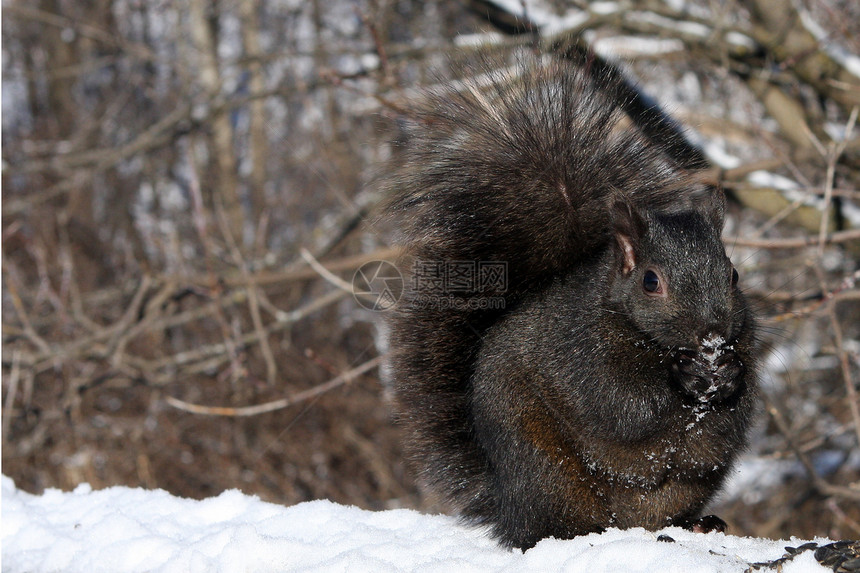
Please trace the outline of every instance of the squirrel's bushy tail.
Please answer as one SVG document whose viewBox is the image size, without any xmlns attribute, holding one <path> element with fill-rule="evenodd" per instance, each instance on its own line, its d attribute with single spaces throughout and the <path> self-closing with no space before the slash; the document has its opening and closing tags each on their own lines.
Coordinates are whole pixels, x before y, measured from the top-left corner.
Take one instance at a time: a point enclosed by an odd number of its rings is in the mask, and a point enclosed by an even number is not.
<svg viewBox="0 0 860 573">
<path fill-rule="evenodd" d="M 572 61 L 550 56 L 542 60 L 523 57 L 509 68 L 486 63 L 464 86 L 438 91 L 427 98 L 400 159 L 402 165 L 389 180 L 390 211 L 398 220 L 407 256 L 405 265 L 412 275 L 391 324 L 392 365 L 403 419 L 411 434 L 411 451 L 424 469 L 423 478 L 437 491 L 449 492 L 450 501 L 465 515 L 479 521 L 492 517 L 494 509 L 482 480 L 487 479 L 486 459 L 472 438 L 469 383 L 484 331 L 517 303 L 524 292 L 539 292 L 553 277 L 595 253 L 610 239 L 610 205 L 619 198 L 641 207 L 675 209 L 688 205 L 695 193 L 678 193 L 686 178 L 685 159 L 677 157 L 678 140 L 653 141 L 653 126 L 665 116 L 631 99 L 632 91 L 617 71 L 593 68 L 588 61 Z M 638 117 L 624 112 L 639 108 Z"/>
</svg>

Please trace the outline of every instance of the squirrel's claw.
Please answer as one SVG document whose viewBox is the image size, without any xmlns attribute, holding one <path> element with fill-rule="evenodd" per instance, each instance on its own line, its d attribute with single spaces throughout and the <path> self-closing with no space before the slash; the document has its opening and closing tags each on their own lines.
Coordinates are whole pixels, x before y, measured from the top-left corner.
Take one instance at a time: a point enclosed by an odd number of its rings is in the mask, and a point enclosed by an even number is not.
<svg viewBox="0 0 860 573">
<path fill-rule="evenodd" d="M 727 526 L 726 522 L 717 516 L 715 515 L 707 515 L 694 519 L 688 519 L 675 524 L 696 533 L 707 533 L 714 532 L 725 533 Z"/>
</svg>

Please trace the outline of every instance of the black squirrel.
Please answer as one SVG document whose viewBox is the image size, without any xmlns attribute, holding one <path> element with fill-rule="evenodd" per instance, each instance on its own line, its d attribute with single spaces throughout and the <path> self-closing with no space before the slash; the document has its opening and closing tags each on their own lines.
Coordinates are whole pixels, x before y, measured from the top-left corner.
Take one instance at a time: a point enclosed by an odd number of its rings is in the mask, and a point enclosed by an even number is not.
<svg viewBox="0 0 860 573">
<path fill-rule="evenodd" d="M 640 98 L 615 68 L 582 59 L 522 57 L 509 69 L 485 62 L 476 77 L 459 87 L 430 95 L 401 156 L 402 166 L 390 179 L 390 211 L 399 222 L 412 273 L 410 284 L 391 321 L 391 365 L 409 446 L 426 484 L 472 523 L 488 525 L 503 545 L 527 549 L 544 537 L 566 538 L 614 527 L 682 525 L 703 530 L 725 526 L 717 517 L 696 518 L 723 481 L 745 441 L 755 405 L 755 320 L 738 287 L 738 277 L 720 239 L 726 201 L 722 191 L 702 183 L 696 173 L 705 161 L 660 111 Z"/>
</svg>

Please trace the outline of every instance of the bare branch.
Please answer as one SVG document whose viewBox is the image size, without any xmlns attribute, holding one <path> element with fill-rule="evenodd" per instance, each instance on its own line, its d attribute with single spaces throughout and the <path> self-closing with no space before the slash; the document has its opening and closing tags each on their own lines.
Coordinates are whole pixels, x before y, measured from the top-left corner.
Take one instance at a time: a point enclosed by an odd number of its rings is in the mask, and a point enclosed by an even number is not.
<svg viewBox="0 0 860 573">
<path fill-rule="evenodd" d="M 725 242 L 735 246 L 752 247 L 770 249 L 785 249 L 810 247 L 819 245 L 820 241 L 819 237 L 806 236 L 802 237 L 787 239 L 748 239 L 740 237 L 723 238 Z M 824 239 L 824 244 L 846 243 L 851 241 L 860 240 L 860 229 L 856 229 L 827 234 Z"/>
<path fill-rule="evenodd" d="M 336 276 L 318 262 L 308 250 L 304 248 L 300 248 L 300 253 L 302 257 L 319 275 L 330 283 L 344 291 L 351 294 L 355 293 L 351 284 Z"/>
<path fill-rule="evenodd" d="M 378 356 L 324 383 L 307 390 L 296 393 L 292 398 L 286 398 L 254 406 L 242 407 L 214 407 L 192 404 L 170 396 L 165 397 L 165 402 L 178 409 L 197 414 L 236 417 L 254 416 L 283 409 L 295 404 L 311 399 L 340 386 L 351 383 L 355 378 L 376 367 L 381 363 L 384 357 Z"/>
</svg>

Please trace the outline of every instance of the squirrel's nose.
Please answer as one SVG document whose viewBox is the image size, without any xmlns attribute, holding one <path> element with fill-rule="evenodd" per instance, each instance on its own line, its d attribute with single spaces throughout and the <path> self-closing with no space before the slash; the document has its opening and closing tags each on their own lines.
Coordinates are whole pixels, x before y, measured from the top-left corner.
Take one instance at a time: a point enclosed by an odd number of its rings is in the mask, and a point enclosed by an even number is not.
<svg viewBox="0 0 860 573">
<path fill-rule="evenodd" d="M 704 332 L 706 333 L 699 338 L 699 347 L 701 352 L 705 354 L 709 354 L 718 353 L 727 346 L 727 340 L 719 328 L 709 328 Z"/>
</svg>

